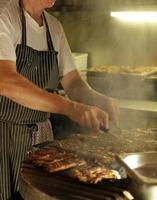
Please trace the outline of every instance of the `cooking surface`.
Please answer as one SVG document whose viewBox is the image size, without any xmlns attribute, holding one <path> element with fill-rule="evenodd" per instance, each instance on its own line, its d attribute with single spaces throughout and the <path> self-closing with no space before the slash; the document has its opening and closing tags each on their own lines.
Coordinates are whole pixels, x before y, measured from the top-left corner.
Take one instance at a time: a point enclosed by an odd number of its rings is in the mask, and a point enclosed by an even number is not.
<svg viewBox="0 0 157 200">
<path fill-rule="evenodd" d="M 123 130 L 120 134 L 114 129 L 108 133 L 98 132 L 94 132 L 86 131 L 72 135 L 67 138 L 54 141 L 53 144 L 68 150 L 79 153 L 81 155 L 86 156 L 92 158 L 97 165 L 105 166 L 109 168 L 117 168 L 115 161 L 115 154 L 122 153 L 136 152 L 147 151 L 157 151 L 157 134 L 156 129 L 145 129 Z M 125 184 L 120 184 L 120 192 L 118 182 L 114 183 L 111 182 L 107 184 L 106 181 L 102 181 L 100 184 L 92 185 L 87 185 L 73 179 L 67 176 L 64 176 L 60 173 L 51 174 L 44 171 L 29 164 L 24 163 L 22 169 L 22 182 L 20 190 L 22 194 L 25 198 L 30 200 L 39 199 L 49 200 L 56 199 L 83 199 L 81 200 L 89 199 L 93 200 L 97 199 L 103 199 L 110 200 L 114 199 L 119 200 L 127 200 L 122 194 L 124 189 L 127 189 Z M 117 191 L 118 189 L 118 194 L 112 191 Z M 125 183 L 125 178 L 118 181 L 124 180 Z"/>
<path fill-rule="evenodd" d="M 107 133 L 102 132 L 104 131 L 92 132 L 88 130 L 87 130 L 81 133 L 75 134 L 72 135 L 67 138 L 59 140 L 54 140 L 54 144 L 61 147 L 64 147 L 64 149 L 71 150 L 87 156 L 90 157 L 94 157 L 104 164 L 109 162 L 114 159 L 115 152 L 116 153 L 121 153 L 125 152 L 127 153 L 131 152 L 150 151 L 156 151 L 157 149 L 157 129 L 138 129 L 140 128 L 127 130 L 122 129 L 121 134 L 117 128 L 118 127 L 114 127 Z"/>
<path fill-rule="evenodd" d="M 20 191 L 24 199 L 34 200 L 37 199 L 52 200 L 56 199 L 61 200 L 80 200 L 78 199 L 87 200 L 127 200 L 123 194 L 123 191 L 126 190 L 126 184 L 125 180 L 121 185 L 121 182 L 111 183 L 113 182 L 105 182 L 101 184 L 93 185 L 91 185 L 80 183 L 68 177 L 61 174 L 56 174 L 58 173 L 52 174 L 46 173 L 45 171 L 35 168 L 31 165 L 24 163 L 22 169 L 22 181 Z"/>
</svg>

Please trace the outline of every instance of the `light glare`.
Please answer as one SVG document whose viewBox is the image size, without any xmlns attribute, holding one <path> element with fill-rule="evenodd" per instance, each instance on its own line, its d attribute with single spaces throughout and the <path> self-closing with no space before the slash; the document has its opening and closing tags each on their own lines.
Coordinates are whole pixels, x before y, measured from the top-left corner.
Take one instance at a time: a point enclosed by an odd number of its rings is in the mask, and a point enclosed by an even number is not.
<svg viewBox="0 0 157 200">
<path fill-rule="evenodd" d="M 156 22 L 157 24 L 157 12 L 128 12 L 125 11 L 121 12 L 111 12 L 111 16 L 119 19 L 123 21 L 136 22 Z"/>
</svg>

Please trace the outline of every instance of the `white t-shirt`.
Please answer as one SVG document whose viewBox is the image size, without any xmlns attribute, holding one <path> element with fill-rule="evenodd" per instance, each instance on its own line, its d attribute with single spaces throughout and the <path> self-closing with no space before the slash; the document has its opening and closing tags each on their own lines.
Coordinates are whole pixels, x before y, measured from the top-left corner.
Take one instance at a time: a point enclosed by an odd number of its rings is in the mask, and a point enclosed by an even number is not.
<svg viewBox="0 0 157 200">
<path fill-rule="evenodd" d="M 20 13 L 19 0 L 9 0 L 5 5 L 2 10 L 0 16 L 0 60 L 11 60 L 16 61 L 16 56 L 15 52 L 17 45 L 17 44 L 21 44 L 22 29 L 21 22 Z M 63 76 L 75 69 L 75 66 L 73 58 L 71 54 L 71 51 L 65 35 L 62 27 L 60 23 L 56 18 L 49 14 L 45 11 L 45 15 L 47 20 L 54 48 L 58 53 L 58 62 L 59 66 L 60 76 Z M 29 46 L 37 50 L 46 50 L 48 49 L 47 45 L 46 30 L 45 24 L 44 22 L 43 26 L 39 26 L 37 22 L 26 12 L 25 13 L 24 11 L 26 20 L 27 40 L 27 46 Z"/>
</svg>

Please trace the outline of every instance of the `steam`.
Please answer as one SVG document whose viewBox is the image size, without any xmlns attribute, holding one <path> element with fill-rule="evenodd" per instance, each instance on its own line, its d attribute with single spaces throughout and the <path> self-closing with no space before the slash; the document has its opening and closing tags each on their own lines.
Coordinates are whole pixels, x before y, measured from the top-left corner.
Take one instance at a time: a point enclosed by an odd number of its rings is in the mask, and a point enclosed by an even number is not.
<svg viewBox="0 0 157 200">
<path fill-rule="evenodd" d="M 137 10 L 144 11 L 149 10 L 152 5 L 152 1 L 136 1 L 136 2 L 128 0 L 123 1 L 121 0 L 104 0 L 94 1 L 88 0 L 84 1 L 76 0 L 69 0 L 67 8 L 66 5 L 63 10 L 60 5 L 61 11 L 58 16 L 63 25 L 66 34 L 70 45 L 73 52 L 86 52 L 89 54 L 88 67 L 103 66 L 132 66 L 136 67 L 143 66 L 157 66 L 157 47 L 156 43 L 157 27 L 156 25 L 146 23 L 138 24 L 121 22 L 109 16 L 111 11 L 132 10 L 132 11 Z M 101 92 L 104 92 L 113 95 L 113 97 L 124 98 L 132 99 L 141 100 L 156 100 L 156 89 L 152 79 L 147 79 L 144 82 L 139 76 L 136 81 L 131 76 L 127 79 L 123 78 L 108 80 L 109 84 L 107 87 L 105 80 L 99 77 L 89 77 L 90 84 L 96 89 Z M 57 1 L 58 5 L 64 4 L 63 1 Z M 115 89 L 117 94 L 114 95 L 113 87 Z"/>
</svg>

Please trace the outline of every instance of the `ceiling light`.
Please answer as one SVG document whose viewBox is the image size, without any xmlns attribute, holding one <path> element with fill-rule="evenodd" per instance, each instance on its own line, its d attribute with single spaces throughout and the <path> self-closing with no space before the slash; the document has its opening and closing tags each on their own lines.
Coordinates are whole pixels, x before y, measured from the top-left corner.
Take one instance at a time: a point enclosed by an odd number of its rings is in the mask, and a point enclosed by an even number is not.
<svg viewBox="0 0 157 200">
<path fill-rule="evenodd" d="M 123 21 L 136 22 L 156 22 L 157 24 L 157 12 L 140 12 L 142 11 L 136 12 L 131 11 L 125 12 L 127 11 L 123 11 L 121 12 L 111 12 L 111 16 L 119 19 Z"/>
</svg>

